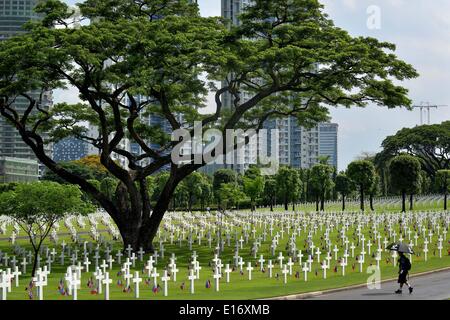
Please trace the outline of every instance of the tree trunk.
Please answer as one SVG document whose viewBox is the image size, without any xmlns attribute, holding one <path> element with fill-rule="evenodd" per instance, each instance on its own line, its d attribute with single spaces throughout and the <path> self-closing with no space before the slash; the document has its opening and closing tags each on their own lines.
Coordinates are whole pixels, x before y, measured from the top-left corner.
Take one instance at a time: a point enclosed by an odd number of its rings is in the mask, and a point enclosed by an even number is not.
<svg viewBox="0 0 450 320">
<path fill-rule="evenodd" d="M 365 209 L 364 206 L 364 189 L 363 185 L 360 185 L 360 208 L 363 213 Z"/>
<path fill-rule="evenodd" d="M 273 212 L 273 201 L 274 203 L 273 199 L 271 199 L 270 204 L 270 211 Z"/>
<path fill-rule="evenodd" d="M 284 200 L 284 205 L 285 211 L 288 211 L 288 202 L 287 195 L 285 195 Z"/>
<path fill-rule="evenodd" d="M 316 196 L 316 212 L 319 212 L 319 197 Z"/>
<path fill-rule="evenodd" d="M 34 254 L 33 269 L 32 267 L 31 277 L 33 278 L 35 275 L 36 270 L 37 266 L 37 259 L 39 252 L 40 249 L 36 249 L 38 250 L 35 250 Z"/>
<path fill-rule="evenodd" d="M 406 212 L 406 192 L 404 191 L 402 191 L 402 212 Z"/>
<path fill-rule="evenodd" d="M 346 195 L 342 194 L 342 210 L 344 213 L 345 209 L 345 196 Z"/>
<path fill-rule="evenodd" d="M 444 198 L 444 209 L 446 212 L 447 208 L 447 199 L 448 195 L 446 191 L 445 193 Z"/>
<path fill-rule="evenodd" d="M 124 248 L 130 246 L 135 252 L 141 248 L 147 253 L 153 253 L 153 247 L 152 243 L 164 215 L 168 209 L 174 194 L 175 189 L 179 181 L 175 178 L 175 174 L 171 175 L 159 197 L 157 202 L 150 216 L 150 202 L 148 196 L 146 181 L 140 181 L 141 187 L 141 193 L 137 188 L 131 190 L 119 185 L 117 190 L 115 199 L 117 203 L 117 208 L 120 214 L 115 220 L 123 240 Z"/>
<path fill-rule="evenodd" d="M 293 201 L 292 205 L 292 209 L 295 213 L 295 201 Z"/>
<path fill-rule="evenodd" d="M 371 193 L 369 197 L 370 199 L 370 205 L 371 211 L 374 211 L 373 199 L 373 195 Z"/>
<path fill-rule="evenodd" d="M 188 211 L 191 212 L 192 210 L 192 202 L 193 204 L 192 198 L 192 194 L 189 194 L 188 207 Z"/>
<path fill-rule="evenodd" d="M 326 193 L 322 193 L 321 200 L 321 206 L 320 210 L 323 211 L 324 211 L 325 194 Z"/>
<path fill-rule="evenodd" d="M 414 196 L 412 193 L 410 196 L 410 211 L 413 211 L 414 203 Z"/>
</svg>

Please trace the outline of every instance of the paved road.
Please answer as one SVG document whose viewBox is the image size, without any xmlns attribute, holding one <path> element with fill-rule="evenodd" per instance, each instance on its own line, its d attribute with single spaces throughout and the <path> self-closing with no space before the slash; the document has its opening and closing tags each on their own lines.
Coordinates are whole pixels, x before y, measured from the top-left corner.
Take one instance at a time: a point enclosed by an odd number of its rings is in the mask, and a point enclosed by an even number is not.
<svg viewBox="0 0 450 320">
<path fill-rule="evenodd" d="M 410 276 L 410 282 L 414 288 L 414 292 L 410 295 L 405 285 L 402 295 L 393 294 L 398 287 L 398 285 L 396 281 L 385 282 L 381 284 L 381 289 L 377 290 L 370 290 L 366 287 L 326 294 L 307 298 L 305 299 L 322 300 L 442 300 L 450 298 L 450 271 L 444 271 L 422 276 Z"/>
</svg>

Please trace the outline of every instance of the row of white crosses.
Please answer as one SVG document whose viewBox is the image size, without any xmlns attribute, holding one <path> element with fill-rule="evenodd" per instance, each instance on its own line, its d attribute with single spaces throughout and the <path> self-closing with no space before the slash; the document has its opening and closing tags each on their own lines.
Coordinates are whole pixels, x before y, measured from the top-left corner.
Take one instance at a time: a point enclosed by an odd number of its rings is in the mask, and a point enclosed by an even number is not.
<svg viewBox="0 0 450 320">
<path fill-rule="evenodd" d="M 315 234 L 325 226 L 325 240 L 328 250 L 326 260 L 321 263 L 322 253 L 317 246 L 314 253 L 317 257 L 317 262 L 320 263 L 324 269 L 324 277 L 326 277 L 326 272 L 325 265 L 328 269 L 330 267 L 331 251 L 334 252 L 334 259 L 337 260 L 339 250 L 336 245 L 331 249 L 330 245 L 329 232 L 338 226 L 338 222 L 334 223 L 329 219 L 316 219 L 316 223 L 310 226 L 310 233 Z M 373 244 L 370 239 L 366 242 L 365 236 L 361 233 L 361 228 L 366 226 L 368 222 L 364 219 L 354 219 L 352 223 L 358 224 L 358 235 L 360 246 L 361 246 L 359 255 L 360 271 L 365 260 L 366 246 L 370 255 L 372 245 L 378 244 L 377 254 L 376 255 L 377 265 L 379 268 L 379 261 L 381 260 L 380 245 L 381 237 L 379 233 L 375 233 L 377 241 Z M 344 256 L 347 255 L 344 259 L 341 260 L 342 274 L 345 275 L 345 266 L 347 265 L 348 249 L 348 238 L 344 235 L 349 228 L 350 223 L 347 222 L 340 233 L 341 240 L 346 246 Z M 281 251 L 277 259 L 279 262 L 280 269 L 286 278 L 288 273 L 292 275 L 292 261 L 291 257 L 285 265 L 283 256 Z M 289 224 L 291 221 L 295 227 L 294 218 L 287 218 L 285 224 L 281 223 L 281 229 L 274 237 L 273 242 L 275 249 L 278 244 L 278 238 L 283 238 L 285 232 L 283 228 L 286 228 L 289 235 Z M 422 227 L 418 234 L 425 234 L 424 239 L 424 247 L 425 259 L 427 259 L 428 245 L 428 239 L 432 240 L 432 234 L 430 229 L 427 235 Z M 135 253 L 128 247 L 128 257 L 127 264 L 131 262 L 134 266 L 135 261 L 137 258 Z M 193 263 L 193 270 L 196 274 L 197 280 L 200 276 L 199 272 L 201 268 L 195 256 Z M 302 230 L 301 219 L 291 237 L 295 243 L 295 238 Z M 171 268 L 171 272 L 174 276 L 174 281 L 176 281 L 176 275 L 177 271 L 175 263 L 172 260 L 170 266 Z M 88 273 L 91 264 L 88 258 L 86 256 L 83 262 L 84 268 Z M 442 257 L 442 244 L 444 239 L 441 235 L 438 239 L 438 248 L 440 251 L 440 257 Z M 299 260 L 299 264 L 301 267 L 303 254 L 300 251 L 298 255 L 294 249 L 294 257 Z M 249 278 L 251 281 L 253 268 L 250 263 L 247 267 Z M 242 257 L 239 257 L 239 261 L 237 264 L 239 265 L 241 270 L 243 270 L 244 263 Z M 352 257 L 354 257 L 356 248 L 352 242 L 350 248 L 352 253 Z M 139 260 L 142 261 L 144 253 L 141 248 L 138 252 Z M 238 248 L 243 248 L 244 239 L 241 235 Z M 269 259 L 269 274 L 271 278 L 273 265 Z M 80 261 L 75 268 L 79 277 L 79 273 L 83 267 L 80 268 Z M 265 261 L 261 254 L 260 263 L 260 268 L 263 269 L 263 265 Z M 311 256 L 309 256 L 307 262 L 309 264 L 308 271 L 311 272 Z M 265 219 L 266 225 L 271 225 L 269 230 L 273 228 L 273 219 L 270 224 Z M 104 259 L 102 266 L 104 274 L 106 271 L 106 266 Z M 303 221 L 303 230 L 306 231 L 307 224 Z M 256 239 L 255 228 L 252 228 L 253 237 Z M 391 236 L 396 237 L 395 231 L 390 230 Z M 112 262 L 115 260 L 110 259 L 109 264 L 110 270 L 112 267 Z M 155 279 L 155 283 L 158 276 L 156 270 L 154 270 Z M 394 264 L 396 259 L 396 254 L 394 251 L 393 254 Z M 217 267 L 217 273 L 221 274 L 221 268 Z M 440 226 L 439 223 L 436 227 L 438 234 L 439 232 Z M 306 280 L 306 267 L 307 266 L 303 265 L 305 276 Z M 157 260 L 158 256 L 157 252 L 154 253 L 155 260 Z M 387 246 L 387 241 L 385 237 L 384 245 Z M 225 269 L 225 273 L 229 270 L 229 266 Z M 446 232 L 443 232 L 443 236 L 446 237 Z M 407 236 L 410 237 L 411 233 L 410 231 Z M 314 248 L 311 242 L 310 248 Z M 227 277 L 229 282 L 229 274 L 228 272 Z M 254 243 L 258 244 L 258 239 Z M 152 268 L 149 268 L 149 274 L 150 272 Z M 416 232 L 415 236 L 419 237 Z M 25 263 L 22 267 L 26 267 Z M 260 225 L 262 220 L 259 220 Z M 161 248 L 161 241 L 160 243 L 160 250 Z M 97 267 L 97 260 L 96 262 L 96 269 Z"/>
</svg>

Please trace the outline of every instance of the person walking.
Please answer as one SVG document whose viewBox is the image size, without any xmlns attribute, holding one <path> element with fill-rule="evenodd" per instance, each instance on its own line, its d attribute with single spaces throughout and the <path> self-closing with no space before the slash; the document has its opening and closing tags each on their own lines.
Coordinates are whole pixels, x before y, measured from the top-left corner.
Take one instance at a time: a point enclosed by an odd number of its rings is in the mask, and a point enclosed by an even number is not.
<svg viewBox="0 0 450 320">
<path fill-rule="evenodd" d="M 409 259 L 405 256 L 403 252 L 399 252 L 399 262 L 398 260 L 399 268 L 399 273 L 398 282 L 400 286 L 400 288 L 394 293 L 398 294 L 402 294 L 402 288 L 405 283 L 408 287 L 410 295 L 413 291 L 413 287 L 409 284 L 408 279 L 408 274 L 411 268 L 411 263 Z"/>
</svg>

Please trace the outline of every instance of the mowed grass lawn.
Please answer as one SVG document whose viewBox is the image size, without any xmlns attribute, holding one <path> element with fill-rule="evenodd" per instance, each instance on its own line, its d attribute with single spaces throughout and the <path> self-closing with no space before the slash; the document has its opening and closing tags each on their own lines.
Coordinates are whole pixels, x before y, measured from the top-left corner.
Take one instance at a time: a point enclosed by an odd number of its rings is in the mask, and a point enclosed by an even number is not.
<svg viewBox="0 0 450 320">
<path fill-rule="evenodd" d="M 245 264 L 242 276 L 238 269 L 230 274 L 230 283 L 226 283 L 224 272 L 220 284 L 220 291 L 216 293 L 212 267 L 207 266 L 213 257 L 213 248 L 210 249 L 206 240 L 199 246 L 196 241 L 192 248 L 197 252 L 201 267 L 200 280 L 195 280 L 195 294 L 190 294 L 190 282 L 187 278 L 188 274 L 188 260 L 192 253 L 189 249 L 185 239 L 180 249 L 177 240 L 172 245 L 166 242 L 164 259 L 159 258 L 156 266 L 161 278 L 165 266 L 169 263 L 170 254 L 175 252 L 178 271 L 176 283 L 170 280 L 168 297 L 164 297 L 162 292 L 152 293 L 153 279 L 149 279 L 150 285 L 145 285 L 146 275 L 143 271 L 143 266 L 149 255 L 144 257 L 144 262 L 137 261 L 135 268 L 131 267 L 131 274 L 138 270 L 144 281 L 140 283 L 140 300 L 176 299 L 200 299 L 204 300 L 215 299 L 254 299 L 271 297 L 324 290 L 365 283 L 370 275 L 365 271 L 370 264 L 376 265 L 376 260 L 367 253 L 362 273 L 359 272 L 359 266 L 355 258 L 349 257 L 344 277 L 341 273 L 341 268 L 335 260 L 332 252 L 331 268 L 327 270 L 327 279 L 323 279 L 323 274 L 315 254 L 311 272 L 308 273 L 308 281 L 304 282 L 304 274 L 297 262 L 293 267 L 293 275 L 288 277 L 287 284 L 283 284 L 283 275 L 279 269 L 277 257 L 281 250 L 286 257 L 285 247 L 289 238 L 285 233 L 284 238 L 280 240 L 275 256 L 270 256 L 270 236 L 262 243 L 256 259 L 249 253 L 253 242 L 252 235 L 239 254 L 243 257 Z M 412 274 L 441 268 L 450 267 L 449 245 L 445 240 L 443 244 L 442 258 L 439 258 L 436 241 L 438 235 L 433 235 L 433 244 L 429 244 L 428 261 L 424 262 L 422 238 L 417 245 L 414 249 L 421 255 L 412 257 Z M 70 262 L 66 256 L 65 266 L 59 266 L 59 257 L 57 256 L 52 266 L 52 272 L 49 276 L 48 283 L 44 290 L 44 300 L 71 300 L 72 296 L 63 296 L 58 291 L 58 283 L 64 276 L 67 266 Z M 110 272 L 110 276 L 113 280 L 110 290 L 110 298 L 123 300 L 134 299 L 134 284 L 131 282 L 131 292 L 127 293 L 123 292 L 123 287 L 116 285 L 119 278 L 125 283 L 123 277 L 116 275 L 121 268 L 114 262 L 114 268 Z M 91 294 L 91 289 L 87 287 L 87 283 L 92 274 L 95 270 L 94 259 L 91 257 L 90 273 L 83 272 L 81 288 L 78 292 L 78 300 L 104 300 L 103 294 Z M 397 276 L 398 267 L 393 265 L 390 252 L 383 252 L 380 264 L 382 279 L 393 278 Z M 25 288 L 29 281 L 31 268 L 27 266 L 28 274 L 20 277 L 20 285 L 16 288 L 13 283 L 12 293 L 8 293 L 7 300 L 20 299 L 29 299 Z M 226 263 L 233 265 L 234 240 L 231 240 L 231 247 L 225 246 L 225 250 L 221 256 L 224 267 Z M 333 243 L 339 244 L 338 259 L 343 253 L 342 241 L 338 242 L 338 234 L 336 230 L 329 235 Z M 260 254 L 264 254 L 266 273 L 262 273 L 255 264 Z M 306 235 L 303 231 L 297 242 L 297 248 L 304 251 Z M 272 259 L 272 263 L 276 265 L 273 271 L 273 278 L 269 280 L 267 268 L 268 259 Z M 6 241 L 0 241 L 0 250 L 12 253 L 11 245 Z M 350 243 L 357 243 L 357 238 L 354 234 L 354 227 L 347 232 Z M 252 274 L 252 280 L 248 280 L 247 262 L 251 262 L 254 267 Z M 313 239 L 316 245 L 321 243 L 321 233 L 317 232 Z M 114 245 L 114 255 L 122 246 L 117 241 Z M 21 246 L 29 248 L 28 242 L 24 240 L 18 240 Z M 71 243 L 70 237 L 60 237 L 59 244 L 64 239 L 66 243 Z M 87 235 L 81 235 L 82 242 L 91 240 Z M 365 238 L 369 239 L 369 231 L 367 228 L 364 232 Z M 209 278 L 211 282 L 211 288 L 206 288 L 206 282 Z M 325 250 L 322 250 L 321 261 L 326 257 Z M 85 231 L 91 228 L 86 218 L 86 226 Z M 185 285 L 184 291 L 180 288 L 183 281 Z M 377 246 L 373 246 L 370 251 L 375 252 Z M 158 282 L 162 288 L 163 282 L 159 278 Z M 79 257 L 82 256 L 82 243 L 80 249 Z M 47 242 L 48 247 L 53 248 L 53 244 Z M 103 229 L 103 225 L 99 224 L 97 229 Z M 359 249 L 355 249 L 355 256 L 359 253 Z M 294 277 L 298 270 L 299 278 Z M 38 299 L 34 291 L 34 299 Z M 126 260 L 122 256 L 122 263 Z M 337 265 L 337 272 L 333 271 Z M 355 264 L 354 271 L 351 265 Z M 279 230 L 275 228 L 274 234 Z M 303 257 L 304 262 L 308 257 Z M 274 277 L 279 273 L 279 278 Z M 216 246 L 214 241 L 212 247 Z"/>
</svg>

